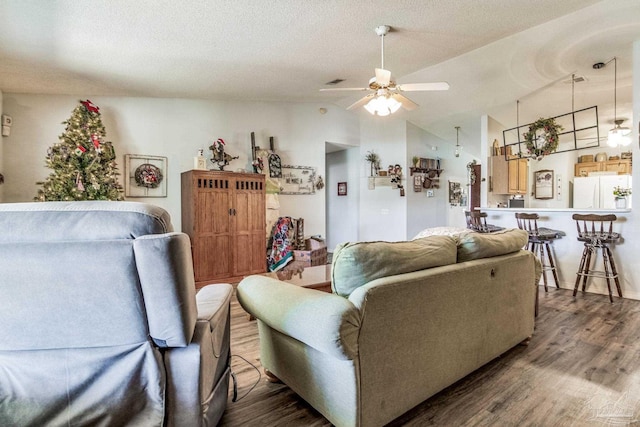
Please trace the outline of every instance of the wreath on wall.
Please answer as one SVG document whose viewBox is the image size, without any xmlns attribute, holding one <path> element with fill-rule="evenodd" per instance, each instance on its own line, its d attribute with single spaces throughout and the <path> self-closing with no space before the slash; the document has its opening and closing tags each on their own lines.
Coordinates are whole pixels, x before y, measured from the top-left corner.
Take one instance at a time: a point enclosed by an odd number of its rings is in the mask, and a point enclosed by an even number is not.
<svg viewBox="0 0 640 427">
<path fill-rule="evenodd" d="M 476 180 L 476 176 L 474 167 L 477 163 L 475 159 L 473 161 L 467 164 L 467 168 L 469 175 L 469 181 L 470 181 L 469 185 L 472 186 L 475 184 Z"/>
<path fill-rule="evenodd" d="M 137 185 L 141 187 L 150 188 L 157 188 L 163 180 L 163 175 L 161 169 L 154 165 L 149 163 L 144 163 L 137 168 L 134 173 L 134 178 Z"/>
<path fill-rule="evenodd" d="M 559 137 L 558 133 L 564 128 L 561 125 L 557 124 L 553 118 L 543 119 L 545 118 L 541 118 L 529 126 L 529 131 L 523 134 L 527 151 L 539 160 L 543 157 L 556 151 L 559 141 Z"/>
</svg>

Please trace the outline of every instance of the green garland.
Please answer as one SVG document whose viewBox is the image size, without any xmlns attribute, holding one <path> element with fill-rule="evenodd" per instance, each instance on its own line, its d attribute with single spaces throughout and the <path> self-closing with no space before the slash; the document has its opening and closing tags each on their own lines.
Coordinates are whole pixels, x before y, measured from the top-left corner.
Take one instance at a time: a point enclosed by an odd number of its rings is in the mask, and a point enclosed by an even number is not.
<svg viewBox="0 0 640 427">
<path fill-rule="evenodd" d="M 536 157 L 540 158 L 555 152 L 558 146 L 559 140 L 558 134 L 563 128 L 561 125 L 557 124 L 553 118 L 546 119 L 541 118 L 529 126 L 529 131 L 523 134 L 528 152 Z M 538 147 L 538 137 L 537 131 L 543 130 L 542 136 L 545 143 Z"/>
</svg>

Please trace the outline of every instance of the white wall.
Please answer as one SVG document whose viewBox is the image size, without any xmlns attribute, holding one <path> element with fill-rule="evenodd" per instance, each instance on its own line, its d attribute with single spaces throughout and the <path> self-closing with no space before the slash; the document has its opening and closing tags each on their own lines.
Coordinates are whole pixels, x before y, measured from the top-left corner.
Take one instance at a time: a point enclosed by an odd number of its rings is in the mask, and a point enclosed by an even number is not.
<svg viewBox="0 0 640 427">
<path fill-rule="evenodd" d="M 226 140 L 228 154 L 241 156 L 228 166 L 227 170 L 250 169 L 250 132 L 255 131 L 258 146 L 268 147 L 268 136 L 274 136 L 276 148 L 284 164 L 302 165 L 315 167 L 319 175 L 325 175 L 325 141 L 356 145 L 359 140 L 359 128 L 356 116 L 338 107 L 322 105 L 328 110 L 326 114 L 320 114 L 318 104 L 303 104 L 244 102 L 228 102 L 197 100 L 111 97 L 92 97 L 92 101 L 100 107 L 108 139 L 113 142 L 118 158 L 119 171 L 124 172 L 124 154 L 144 154 L 168 157 L 168 196 L 164 198 L 131 199 L 156 204 L 168 210 L 176 229 L 180 230 L 180 173 L 193 168 L 193 158 L 198 148 L 203 148 L 210 158 L 209 146 L 217 137 Z M 58 137 L 65 129 L 61 123 L 69 118 L 78 101 L 77 97 L 4 93 L 4 112 L 13 116 L 12 135 L 4 143 L 5 170 L 4 202 L 16 202 L 31 201 L 37 191 L 36 182 L 44 179 L 51 172 L 44 165 L 47 148 L 58 141 Z M 281 214 L 305 218 L 305 235 L 325 234 L 325 190 L 319 190 L 312 196 L 280 196 Z"/>
<path fill-rule="evenodd" d="M 0 137 L 0 174 L 5 174 L 4 165 L 4 157 L 3 152 L 4 142 L 7 137 Z M 3 93 L 4 92 L 0 91 L 0 115 L 4 114 L 3 113 Z M 4 186 L 3 184 L 0 184 L 0 203 L 3 202 Z"/>
<path fill-rule="evenodd" d="M 331 253 L 337 244 L 350 241 L 358 241 L 359 198 L 360 188 L 359 169 L 361 156 L 359 146 L 346 149 L 326 154 L 326 202 L 327 248 Z M 337 186 L 339 182 L 347 182 L 347 196 L 337 196 Z"/>
<path fill-rule="evenodd" d="M 380 156 L 382 169 L 386 170 L 389 165 L 400 164 L 405 174 L 402 183 L 405 187 L 406 195 L 406 172 L 408 172 L 406 144 L 406 122 L 402 120 L 396 120 L 392 117 L 378 117 L 361 115 L 361 139 L 360 150 L 361 158 L 359 175 L 360 183 L 359 239 L 363 241 L 373 241 L 377 240 L 394 241 L 405 240 L 407 233 L 407 198 L 400 196 L 400 191 L 388 185 L 377 185 L 374 190 L 368 190 L 368 184 L 370 172 L 369 163 L 364 160 L 366 153 L 372 150 Z M 378 184 L 385 181 L 378 179 Z"/>
<path fill-rule="evenodd" d="M 426 228 L 441 226 L 465 226 L 464 213 L 465 206 L 450 206 L 448 196 L 448 181 L 459 182 L 468 193 L 466 164 L 474 159 L 464 151 L 464 146 L 459 158 L 455 156 L 455 128 L 452 133 L 453 140 L 444 140 L 410 123 L 407 126 L 407 164 L 409 165 L 413 156 L 428 158 L 440 158 L 441 169 L 443 169 L 439 182 L 439 188 L 433 189 L 435 197 L 427 197 L 427 191 L 413 192 L 412 176 L 407 176 L 407 239 L 413 238 L 417 233 Z"/>
</svg>

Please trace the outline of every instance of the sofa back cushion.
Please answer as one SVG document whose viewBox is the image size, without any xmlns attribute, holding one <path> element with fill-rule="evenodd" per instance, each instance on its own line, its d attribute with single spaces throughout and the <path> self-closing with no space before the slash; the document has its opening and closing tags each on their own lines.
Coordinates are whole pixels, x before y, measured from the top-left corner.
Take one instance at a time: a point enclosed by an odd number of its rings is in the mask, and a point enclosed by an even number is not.
<svg viewBox="0 0 640 427">
<path fill-rule="evenodd" d="M 332 263 L 332 292 L 347 298 L 353 290 L 373 280 L 383 277 L 412 272 L 429 268 L 456 263 L 456 240 L 449 236 L 431 236 L 410 241 L 396 242 L 386 242 L 382 241 L 370 242 L 349 242 L 338 245 L 334 251 Z"/>
<path fill-rule="evenodd" d="M 476 259 L 492 257 L 519 251 L 528 244 L 528 232 L 518 229 L 506 229 L 495 232 L 487 233 L 469 232 L 457 235 L 458 242 L 457 253 L 457 262 L 462 262 Z"/>
</svg>

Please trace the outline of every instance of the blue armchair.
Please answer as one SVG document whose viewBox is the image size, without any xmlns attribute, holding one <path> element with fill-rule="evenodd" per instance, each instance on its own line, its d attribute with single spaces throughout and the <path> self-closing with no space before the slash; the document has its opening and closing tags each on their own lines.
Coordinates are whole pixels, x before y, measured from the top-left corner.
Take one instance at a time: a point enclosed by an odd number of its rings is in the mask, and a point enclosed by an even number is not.
<svg viewBox="0 0 640 427">
<path fill-rule="evenodd" d="M 146 425 L 186 426 L 217 425 L 227 403 L 229 375 L 229 326 L 231 285 L 221 284 L 204 287 L 196 295 L 189 237 L 173 231 L 168 213 L 155 206 L 130 202 L 46 202 L 0 204 L 0 425 L 40 426 L 49 425 Z"/>
</svg>

